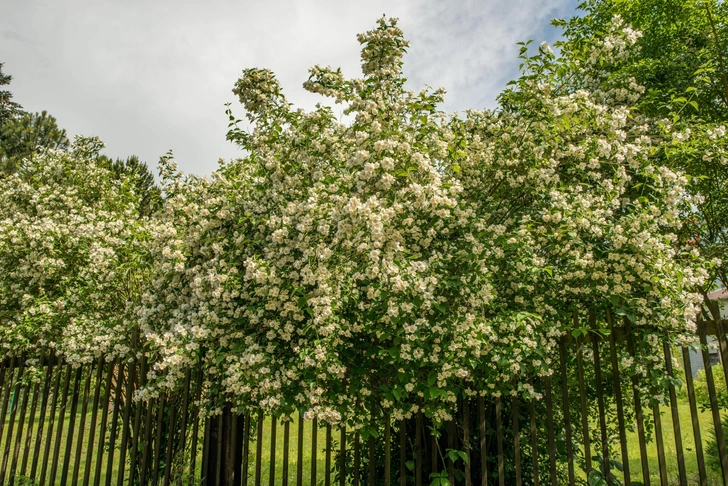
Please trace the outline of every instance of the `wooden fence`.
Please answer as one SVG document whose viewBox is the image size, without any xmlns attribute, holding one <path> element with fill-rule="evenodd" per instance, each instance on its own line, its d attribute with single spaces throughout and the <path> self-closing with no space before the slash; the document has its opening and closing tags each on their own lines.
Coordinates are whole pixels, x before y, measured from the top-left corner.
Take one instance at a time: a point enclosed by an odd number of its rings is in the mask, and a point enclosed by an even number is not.
<svg viewBox="0 0 728 486">
<path fill-rule="evenodd" d="M 532 385 L 543 394 L 543 400 L 525 400 L 521 397 L 477 398 L 459 403 L 457 418 L 435 434 L 422 413 L 396 423 L 383 414 L 376 433 L 363 440 L 359 432 L 296 418 L 287 421 L 273 420 L 259 413 L 235 414 L 229 411 L 203 421 L 199 419 L 196 404 L 203 378 L 201 368 L 187 371 L 183 392 L 144 401 L 129 400 L 137 387 L 143 385 L 147 362 L 99 362 L 78 368 L 46 356 L 34 365 L 43 372 L 39 380 L 27 380 L 28 362 L 19 358 L 0 364 L 0 485 L 169 485 L 376 485 L 425 485 L 434 483 L 465 485 L 541 485 L 586 484 L 588 471 L 593 470 L 590 484 L 728 485 L 728 459 L 721 420 L 720 398 L 706 348 L 702 352 L 709 403 L 701 407 L 696 395 L 688 349 L 673 349 L 663 343 L 664 363 L 668 372 L 685 383 L 683 387 L 669 386 L 669 406 L 644 406 L 635 379 L 620 380 L 617 361 L 620 350 L 634 351 L 630 331 L 619 327 L 606 337 L 593 334 L 561 340 L 556 375 L 534 380 Z M 700 340 L 705 347 L 709 335 L 716 336 L 724 363 L 728 357 L 724 321 L 699 323 Z M 673 370 L 673 353 L 677 351 L 685 370 Z"/>
</svg>

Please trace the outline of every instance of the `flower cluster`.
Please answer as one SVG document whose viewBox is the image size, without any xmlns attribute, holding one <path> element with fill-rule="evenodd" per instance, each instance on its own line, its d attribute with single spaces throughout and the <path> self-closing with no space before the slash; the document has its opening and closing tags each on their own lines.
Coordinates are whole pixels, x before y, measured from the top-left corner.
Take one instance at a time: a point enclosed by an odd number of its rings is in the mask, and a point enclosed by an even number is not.
<svg viewBox="0 0 728 486">
<path fill-rule="evenodd" d="M 148 392 L 180 385 L 184 367 L 203 358 L 210 411 L 226 400 L 241 408 L 259 408 L 285 415 L 299 409 L 328 422 L 346 420 L 357 428 L 384 410 L 399 419 L 422 409 L 437 421 L 450 419 L 459 396 L 519 394 L 538 397 L 529 380 L 552 375 L 560 337 L 574 329 L 572 311 L 602 313 L 608 306 L 640 330 L 637 356 L 620 360 L 625 368 L 636 373 L 654 364 L 653 329 L 678 339 L 688 336 L 697 308 L 692 290 L 706 278 L 697 254 L 677 244 L 682 213 L 693 203 L 686 192 L 687 177 L 658 163 L 654 156 L 657 123 L 630 111 L 627 103 L 640 93 L 639 86 L 625 94 L 602 85 L 561 93 L 556 74 L 561 63 L 546 46 L 526 64 L 529 71 L 502 95 L 500 111 L 470 111 L 461 119 L 438 111 L 444 91 L 408 91 L 402 73 L 402 60 L 407 44 L 395 21 L 382 19 L 374 30 L 361 35 L 363 79 L 345 79 L 339 70 L 315 66 L 304 88 L 344 104 L 351 121 L 344 124 L 324 105 L 310 112 L 292 109 L 270 70 L 247 69 L 234 89 L 254 126 L 251 133 L 238 128 L 233 117 L 228 137 L 246 150 L 246 158 L 225 163 L 210 178 L 182 177 L 167 160 L 162 169 L 167 198 L 153 246 L 156 277 L 136 312 L 154 360 Z M 598 56 L 605 63 L 622 59 L 639 35 L 615 21 L 612 37 Z"/>
<path fill-rule="evenodd" d="M 138 214 L 139 196 L 134 193 L 134 181 L 129 177 L 116 175 L 96 161 L 103 146 L 98 139 L 77 138 L 69 151 L 48 151 L 24 163 L 20 172 L 0 179 L 0 205 L 3 209 L 0 226 L 0 359 L 23 354 L 36 358 L 41 351 L 56 353 L 76 365 L 101 357 L 109 359 L 128 356 L 134 344 L 135 322 L 133 310 L 149 275 L 149 262 L 145 259 L 155 223 Z"/>
</svg>

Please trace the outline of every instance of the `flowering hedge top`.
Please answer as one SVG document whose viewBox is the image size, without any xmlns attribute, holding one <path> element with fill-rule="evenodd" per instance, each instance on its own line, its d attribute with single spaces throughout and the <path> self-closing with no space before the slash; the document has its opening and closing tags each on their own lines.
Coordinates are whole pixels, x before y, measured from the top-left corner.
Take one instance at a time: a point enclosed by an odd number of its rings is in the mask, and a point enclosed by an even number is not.
<svg viewBox="0 0 728 486">
<path fill-rule="evenodd" d="M 144 258 L 151 235 L 152 222 L 140 218 L 136 209 L 140 198 L 133 191 L 133 180 L 112 173 L 94 162 L 103 146 L 99 140 L 78 138 L 68 151 L 48 151 L 26 161 L 16 174 L 0 178 L 0 207 L 4 208 L 0 222 L 0 358 L 21 355 L 36 357 L 43 350 L 63 355 L 73 364 L 89 362 L 96 357 L 127 356 L 134 330 L 133 306 L 139 295 L 149 264 Z"/>
<path fill-rule="evenodd" d="M 345 79 L 340 70 L 315 66 L 304 88 L 344 104 L 353 121 L 342 124 L 327 106 L 308 112 L 291 108 L 270 70 L 247 69 L 234 88 L 254 129 L 244 132 L 233 117 L 228 137 L 248 152 L 246 158 L 225 164 L 209 178 L 182 177 L 168 160 L 162 168 L 167 199 L 155 245 L 157 278 L 137 312 L 155 360 L 149 392 L 179 385 L 185 367 L 204 357 L 211 410 L 227 399 L 242 408 L 262 408 L 284 415 L 299 409 L 330 422 L 346 419 L 358 427 L 385 408 L 397 419 L 423 408 L 435 420 L 449 419 L 458 395 L 532 393 L 529 377 L 550 375 L 559 337 L 573 329 L 571 310 L 610 306 L 640 327 L 683 338 L 695 311 L 692 289 L 705 276 L 691 255 L 674 244 L 681 212 L 690 207 L 683 175 L 654 164 L 649 123 L 595 89 L 561 93 L 555 79 L 560 65 L 546 45 L 526 63 L 528 71 L 501 98 L 501 111 L 470 111 L 462 119 L 438 111 L 443 90 L 415 92 L 405 89 L 401 61 L 408 45 L 394 20 L 381 19 L 375 29 L 361 35 L 363 79 Z M 622 360 L 622 366 L 646 375 L 654 350 L 654 333 L 639 343 L 637 360 Z M 624 46 L 631 42 L 629 31 L 616 31 Z M 613 52 L 605 48 L 600 62 L 609 62 Z"/>
</svg>

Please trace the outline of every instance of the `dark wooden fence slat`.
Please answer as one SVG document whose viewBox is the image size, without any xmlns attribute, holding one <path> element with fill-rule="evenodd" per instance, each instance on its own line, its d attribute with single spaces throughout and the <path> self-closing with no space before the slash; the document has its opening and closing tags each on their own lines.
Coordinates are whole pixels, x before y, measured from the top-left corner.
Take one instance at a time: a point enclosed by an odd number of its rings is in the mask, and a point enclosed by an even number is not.
<svg viewBox="0 0 728 486">
<path fill-rule="evenodd" d="M 33 385 L 33 398 L 32 400 L 27 431 L 25 441 L 25 446 L 23 452 L 20 474 L 22 476 L 26 476 L 28 461 L 31 455 L 31 442 L 33 435 L 35 424 L 35 418 L 38 402 L 38 398 L 40 391 L 40 383 L 36 381 Z M 42 366 L 45 360 L 45 353 L 41 353 L 40 364 Z"/>
<path fill-rule="evenodd" d="M 633 374 L 631 377 L 631 381 L 635 411 L 635 417 L 637 424 L 637 430 L 640 453 L 643 482 L 644 486 L 650 486 L 651 482 L 647 452 L 642 402 L 641 396 L 638 384 L 637 377 Z M 630 321 L 625 317 L 623 321 L 628 336 L 627 341 L 628 352 L 631 357 L 635 357 L 634 340 L 634 336 Z"/>
<path fill-rule="evenodd" d="M 83 486 L 88 486 L 92 469 L 92 459 L 94 451 L 94 441 L 96 433 L 96 427 L 99 405 L 101 398 L 101 387 L 105 362 L 102 359 L 97 366 L 95 377 L 94 397 L 87 448 L 84 473 Z"/>
<path fill-rule="evenodd" d="M 565 344 L 562 340 L 559 347 L 560 359 L 561 389 L 563 413 L 564 417 L 565 445 L 567 461 L 568 479 L 570 485 L 575 484 L 575 474 L 571 422 L 568 379 L 567 370 L 567 359 L 566 355 Z"/>
<path fill-rule="evenodd" d="M 368 486 L 374 486 L 375 476 L 375 443 L 374 436 L 370 434 L 368 440 Z M 316 486 L 312 484 L 311 486 Z"/>
<path fill-rule="evenodd" d="M 112 393 L 111 386 L 115 368 L 116 368 L 116 362 L 108 363 L 109 366 L 105 383 L 105 394 L 102 405 L 101 418 L 99 434 L 99 442 L 96 454 L 96 465 L 94 479 L 94 486 L 99 486 L 100 482 L 103 460 L 103 455 L 108 417 L 108 412 L 111 394 Z"/>
<path fill-rule="evenodd" d="M 318 425 L 318 421 L 315 415 L 312 421 L 311 444 L 311 486 L 317 486 L 316 482 L 317 480 L 317 456 L 318 446 L 317 441 Z"/>
<path fill-rule="evenodd" d="M 162 450 L 161 447 L 163 435 L 164 419 L 164 412 L 167 400 L 167 392 L 161 391 L 157 400 L 154 448 L 153 453 L 150 459 L 152 460 L 152 484 L 156 486 L 158 484 Z"/>
<path fill-rule="evenodd" d="M 196 476 L 196 466 L 198 443 L 198 439 L 200 415 L 200 408 L 198 403 L 200 399 L 203 383 L 203 360 L 199 358 L 197 368 L 197 377 L 193 412 L 194 416 L 191 443 L 191 457 L 189 475 L 189 481 L 188 486 L 199 483 Z M 247 485 L 247 468 L 243 472 L 245 483 Z M 248 461 L 247 460 L 247 455 L 244 455 L 244 461 Z M 247 428 L 245 430 L 245 436 L 247 439 Z M 244 462 L 247 467 L 247 462 Z M 245 423 L 247 427 L 248 422 Z"/>
<path fill-rule="evenodd" d="M 107 466 L 105 482 L 105 486 L 111 486 L 113 478 L 113 471 L 116 441 L 120 407 L 121 395 L 124 379 L 125 381 L 124 365 L 118 357 L 115 364 L 116 372 L 116 380 L 115 393 L 113 403 L 113 409 L 110 436 L 109 437 L 109 451 L 107 457 Z"/>
<path fill-rule="evenodd" d="M 536 399 L 532 396 L 528 403 L 529 430 L 529 434 L 531 438 L 531 462 L 533 470 L 533 486 L 539 486 L 540 482 L 538 472 L 538 436 L 536 432 Z M 530 384 L 533 388 L 533 380 L 530 380 Z M 515 406 L 516 402 L 514 400 L 513 405 Z"/>
<path fill-rule="evenodd" d="M 64 365 L 59 361 L 57 368 L 56 376 L 54 384 L 51 402 L 51 407 L 46 439 L 41 467 L 40 483 L 45 485 L 49 456 L 50 456 L 52 441 L 53 428 L 55 421 L 55 417 L 57 406 L 57 400 L 59 395 L 60 383 Z"/>
<path fill-rule="evenodd" d="M 708 342 L 705 335 L 705 327 L 702 322 L 698 321 L 698 335 L 700 339 L 701 354 L 703 355 L 703 364 L 705 372 L 705 382 L 708 387 L 708 396 L 710 400 L 710 406 L 713 417 L 713 424 L 715 435 L 715 440 L 718 446 L 718 454 L 720 457 L 721 471 L 723 475 L 723 485 L 728 485 L 728 454 L 726 450 L 725 439 L 720 414 L 720 409 L 718 405 L 718 397 L 715 388 L 715 382 L 713 376 L 713 368 L 710 362 L 710 355 L 708 351 Z"/>
<path fill-rule="evenodd" d="M 222 465 L 223 455 L 224 420 L 224 411 L 217 416 L 217 436 L 216 453 L 215 460 L 216 458 L 215 471 L 215 485 L 220 485 L 222 481 L 223 475 Z M 262 416 L 262 411 L 260 415 Z"/>
<path fill-rule="evenodd" d="M 669 387 L 670 407 L 672 416 L 673 428 L 678 466 L 679 478 L 681 486 L 687 486 L 687 474 L 686 472 L 681 430 L 678 409 L 677 398 L 674 385 L 671 383 Z M 669 376 L 673 377 L 672 359 L 669 344 L 664 340 L 663 348 L 666 366 L 666 371 Z"/>
<path fill-rule="evenodd" d="M 699 419 L 692 373 L 692 368 L 688 349 L 685 347 L 681 347 L 686 381 L 686 387 L 690 407 L 697 464 L 698 468 L 699 478 L 701 486 L 708 486 L 708 481 L 705 465 Z"/>
<path fill-rule="evenodd" d="M 62 434 L 64 429 L 65 417 L 65 413 L 67 405 L 68 391 L 70 383 L 72 368 L 70 364 L 66 366 L 66 371 L 61 399 L 61 405 L 58 414 L 58 421 L 55 440 L 50 476 L 50 484 L 54 485 L 58 469 L 60 452 L 62 440 Z"/>
<path fill-rule="evenodd" d="M 416 413 L 415 434 L 415 486 L 422 486 L 422 481 L 423 467 L 422 460 L 423 456 L 422 451 L 422 433 L 424 425 L 423 424 L 423 414 L 420 406 Z"/>
<path fill-rule="evenodd" d="M 141 424 L 142 410 L 144 407 L 144 402 L 139 399 L 134 408 L 134 421 L 132 427 L 132 438 L 130 462 L 129 484 L 134 486 L 138 473 L 137 466 L 139 455 L 139 435 L 141 431 Z M 139 385 L 143 388 L 146 384 L 147 362 L 146 356 L 142 356 L 140 363 L 140 368 L 138 380 Z"/>
<path fill-rule="evenodd" d="M 66 486 L 69 475 L 69 471 L 71 460 L 72 446 L 74 438 L 74 430 L 80 391 L 83 368 L 79 366 L 76 370 L 76 375 L 74 381 L 71 406 L 70 412 L 69 423 L 67 430 L 66 447 L 64 455 L 63 466 L 61 474 L 61 486 Z M 80 433 L 77 440 L 82 442 L 82 437 Z"/>
<path fill-rule="evenodd" d="M 244 420 L 243 451 L 242 464 L 241 466 L 242 486 L 247 486 L 248 484 L 249 469 L 250 437 L 250 420 L 251 416 L 250 412 L 246 412 L 244 416 Z"/>
<path fill-rule="evenodd" d="M 448 421 L 447 434 L 447 449 L 451 450 L 455 449 L 455 420 Z M 452 459 L 447 455 L 447 463 L 448 479 L 452 485 L 454 483 L 454 463 Z"/>
<path fill-rule="evenodd" d="M 0 380 L 0 386 L 4 385 L 4 391 L 0 390 L 0 415 L 0 438 L 2 437 L 4 429 L 5 420 L 11 399 L 13 381 L 17 364 L 16 362 L 17 358 L 13 357 L 10 363 L 10 367 L 3 373 L 6 383 Z"/>
<path fill-rule="evenodd" d="M 465 482 L 465 486 L 471 486 L 471 469 L 470 465 L 471 461 L 470 427 L 470 417 L 469 400 L 467 396 L 463 400 L 463 448 L 467 458 L 464 465 Z"/>
<path fill-rule="evenodd" d="M 303 412 L 299 412 L 298 421 L 297 451 L 297 461 L 296 482 L 297 486 L 303 486 L 303 445 L 304 425 Z"/>
<path fill-rule="evenodd" d="M 518 397 L 514 394 L 511 403 L 511 411 L 513 431 L 513 460 L 516 471 L 516 486 L 521 486 L 523 483 L 521 468 L 521 428 L 518 422 Z M 538 475 L 534 476 L 538 478 Z"/>
<path fill-rule="evenodd" d="M 202 471 L 202 486 L 208 486 L 211 482 L 208 476 L 210 469 L 209 464 L 209 460 L 211 443 L 210 436 L 211 424 L 212 418 L 208 416 L 205 420 L 203 438 Z"/>
<path fill-rule="evenodd" d="M 359 486 L 360 482 L 360 468 L 361 464 L 360 451 L 360 435 L 358 430 L 356 430 L 354 438 L 354 453 L 353 482 L 353 486 Z"/>
<path fill-rule="evenodd" d="M 288 486 L 289 464 L 290 436 L 290 419 L 291 418 L 287 417 L 284 423 L 283 455 L 282 474 L 282 486 Z"/>
<path fill-rule="evenodd" d="M 479 396 L 478 399 L 478 414 L 479 436 L 480 455 L 481 465 L 481 486 L 487 486 L 488 482 L 487 477 L 488 473 L 487 462 L 487 443 L 486 438 L 487 430 L 487 426 L 485 414 L 485 400 L 483 396 Z"/>
<path fill-rule="evenodd" d="M 438 445 L 437 438 L 433 432 L 430 436 L 430 442 L 431 468 L 430 472 L 435 473 L 439 472 L 438 456 L 437 451 L 438 453 Z"/>
<path fill-rule="evenodd" d="M 623 405 L 622 393 L 615 337 L 613 318 L 611 311 L 607 308 L 607 318 L 609 331 L 609 346 L 616 408 L 622 457 L 624 484 L 631 484 L 631 478 L 629 464 L 629 453 L 627 445 L 626 428 Z"/>
<path fill-rule="evenodd" d="M 121 486 L 124 482 L 126 467 L 126 457 L 131 425 L 130 422 L 131 416 L 132 398 L 136 377 L 136 363 L 131 361 L 127 364 L 126 381 L 126 392 L 124 398 L 124 409 L 122 419 L 122 437 L 120 445 L 119 466 L 118 465 L 117 485 Z M 116 399 L 119 400 L 120 396 Z"/>
<path fill-rule="evenodd" d="M 505 486 L 505 469 L 504 460 L 503 441 L 502 406 L 502 400 L 500 396 L 496 396 L 496 411 L 495 409 L 496 421 L 497 452 L 498 460 L 498 466 L 499 486 Z"/>
<path fill-rule="evenodd" d="M 658 460 L 658 468 L 660 476 L 660 480 L 661 486 L 668 486 L 668 479 L 666 467 L 666 461 L 660 413 L 659 406 L 656 402 L 653 406 L 653 417 L 655 438 Z"/>
<path fill-rule="evenodd" d="M 12 439 L 14 430 L 17 408 L 19 407 L 16 406 L 18 393 L 23 391 L 20 386 L 24 372 L 24 359 L 21 359 L 20 367 L 19 367 L 12 394 L 13 405 L 11 409 L 10 416 L 5 444 L 5 451 L 4 451 L 0 467 L 0 485 L 4 484 L 5 477 L 7 470 L 9 457 L 12 446 Z M 7 412 L 7 406 L 3 406 L 3 418 Z M 9 390 L 13 390 L 13 384 L 9 382 Z M 18 427 L 21 432 L 23 427 Z"/>
<path fill-rule="evenodd" d="M 385 486 L 391 486 L 391 456 L 390 458 L 391 450 L 391 433 L 390 418 L 388 413 L 384 413 L 385 438 L 384 436 L 385 444 Z"/>
<path fill-rule="evenodd" d="M 325 466 L 325 476 L 324 480 L 325 482 L 325 486 L 331 486 L 331 459 L 332 437 L 332 433 L 331 424 L 327 423 L 326 426 L 326 443 Z"/>
<path fill-rule="evenodd" d="M 175 435 L 177 428 L 177 405 L 176 400 L 173 400 L 174 396 L 170 394 L 169 399 L 167 400 L 170 410 L 170 416 L 168 422 L 167 435 L 165 443 L 165 459 L 163 481 L 163 486 L 168 486 L 170 483 L 175 439 Z M 218 432 L 221 438 L 222 436 L 222 428 L 221 426 Z"/>
<path fill-rule="evenodd" d="M 72 486 L 77 486 L 79 478 L 82 453 L 84 443 L 86 442 L 85 435 L 86 416 L 88 411 L 88 404 L 93 374 L 93 363 L 87 366 L 86 377 L 83 393 L 83 398 L 81 404 L 81 411 L 78 429 L 78 437 L 76 447 L 73 472 L 72 471 L 71 482 Z M 88 463 L 85 467 L 88 468 Z"/>
<path fill-rule="evenodd" d="M 276 458 L 276 444 L 277 420 L 275 416 L 271 416 L 270 443 L 269 466 L 269 486 L 275 486 Z"/>
<path fill-rule="evenodd" d="M 596 335 L 592 337 L 592 343 L 594 360 L 595 380 L 599 418 L 600 435 L 601 441 L 602 462 L 605 472 L 605 479 L 609 485 L 612 481 L 612 476 L 610 460 L 609 447 L 606 424 L 606 417 L 602 376 L 601 369 L 600 340 Z M 595 311 L 591 310 L 589 316 L 589 325 L 592 330 L 597 331 Z"/>
<path fill-rule="evenodd" d="M 339 445 L 340 449 L 339 466 L 339 486 L 346 486 L 346 445 L 347 441 L 346 434 L 346 423 L 342 422 L 340 429 L 340 443 Z"/>
<path fill-rule="evenodd" d="M 579 386 L 580 406 L 580 415 L 582 434 L 582 441 L 584 453 L 585 467 L 587 474 L 592 469 L 591 454 L 590 426 L 589 422 L 587 402 L 587 395 L 583 357 L 583 349 L 584 345 L 582 337 L 580 335 L 577 339 L 576 359 L 577 363 L 577 377 Z M 576 322 L 576 314 L 575 319 Z"/>
<path fill-rule="evenodd" d="M 21 466 L 20 476 L 25 476 L 27 464 L 31 449 L 30 445 L 34 428 L 34 422 L 37 405 L 37 401 L 39 389 L 39 382 L 33 379 L 32 386 L 28 386 L 27 391 L 28 397 L 32 396 L 29 418 L 27 427 L 23 425 L 25 443 L 24 447 L 19 447 L 22 451 Z M 16 477 L 16 469 L 11 469 L 10 477 L 11 481 Z M 44 353 L 41 353 L 40 361 L 41 367 L 44 360 Z M 22 445 L 22 440 L 16 444 L 16 448 Z M 21 424 L 24 424 L 24 416 L 21 419 Z"/>
<path fill-rule="evenodd" d="M 545 395 L 547 414 L 547 422 L 548 444 L 549 456 L 550 474 L 550 478 L 552 486 L 558 486 L 557 469 L 557 463 L 554 424 L 553 395 L 552 397 L 552 383 L 551 376 L 547 376 L 545 379 Z"/>
<path fill-rule="evenodd" d="M 27 406 L 32 389 L 30 385 L 23 386 L 22 393 L 23 398 L 22 400 L 19 420 L 12 461 L 9 476 L 10 483 L 13 484 L 15 480 L 22 442 L 24 432 L 28 435 L 26 431 L 25 420 L 27 410 Z"/>
<path fill-rule="evenodd" d="M 258 413 L 257 426 L 256 450 L 255 473 L 255 486 L 261 486 L 262 460 L 262 451 L 263 429 L 263 425 L 264 417 L 263 412 L 261 409 Z"/>
<path fill-rule="evenodd" d="M 148 476 L 149 462 L 153 461 L 152 452 L 152 421 L 156 403 L 156 398 L 151 398 L 146 402 L 145 409 L 144 432 L 143 446 L 140 467 L 140 484 L 146 484 L 147 478 Z"/>
<path fill-rule="evenodd" d="M 400 465 L 399 470 L 400 486 L 406 486 L 407 483 L 406 464 L 407 459 L 406 448 L 407 441 L 406 436 L 406 420 L 402 418 L 399 422 L 399 429 Z"/>
</svg>

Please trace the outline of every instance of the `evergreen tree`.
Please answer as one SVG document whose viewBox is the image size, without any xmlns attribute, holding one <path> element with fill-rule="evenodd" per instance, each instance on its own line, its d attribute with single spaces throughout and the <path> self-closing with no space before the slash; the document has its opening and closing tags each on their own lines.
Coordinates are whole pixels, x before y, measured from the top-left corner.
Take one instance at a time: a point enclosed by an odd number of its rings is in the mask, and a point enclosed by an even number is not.
<svg viewBox="0 0 728 486">
<path fill-rule="evenodd" d="M 131 176 L 134 181 L 135 187 L 135 191 L 140 197 L 139 215 L 147 216 L 152 214 L 161 207 L 162 199 L 161 191 L 156 184 L 152 173 L 145 162 L 141 161 L 135 154 L 124 159 L 117 158 L 113 160 L 105 156 L 100 156 L 99 161 L 119 176 L 125 175 Z"/>
<path fill-rule="evenodd" d="M 21 105 L 12 101 L 13 94 L 7 90 L 0 89 L 0 127 L 7 121 L 24 114 Z M 7 75 L 2 73 L 3 63 L 0 63 L 0 87 L 9 85 L 12 79 L 12 75 Z"/>
<path fill-rule="evenodd" d="M 69 144 L 65 129 L 61 129 L 58 125 L 56 119 L 45 111 L 38 113 L 27 113 L 18 118 L 10 118 L 0 129 L 0 171 L 6 174 L 13 173 L 21 168 L 23 159 L 33 159 L 38 152 L 49 149 L 60 150 L 66 150 Z"/>
</svg>

